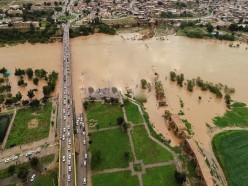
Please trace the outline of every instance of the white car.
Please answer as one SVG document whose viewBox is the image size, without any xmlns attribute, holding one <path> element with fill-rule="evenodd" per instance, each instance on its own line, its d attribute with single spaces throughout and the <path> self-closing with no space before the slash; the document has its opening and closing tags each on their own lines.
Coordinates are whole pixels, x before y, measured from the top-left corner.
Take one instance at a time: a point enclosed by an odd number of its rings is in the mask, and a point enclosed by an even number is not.
<svg viewBox="0 0 248 186">
<path fill-rule="evenodd" d="M 33 182 L 35 178 L 35 176 L 37 175 L 33 174 L 30 179 L 31 182 Z"/>
<path fill-rule="evenodd" d="M 62 157 L 63 161 L 64 163 L 65 161 L 65 156 Z"/>
<path fill-rule="evenodd" d="M 87 158 L 87 154 L 85 154 L 85 161 Z"/>
<path fill-rule="evenodd" d="M 83 131 L 83 135 L 85 135 L 85 131 Z"/>
<path fill-rule="evenodd" d="M 35 151 L 36 154 L 41 152 L 41 148 L 37 148 Z"/>
<path fill-rule="evenodd" d="M 12 160 L 16 160 L 20 157 L 17 156 L 14 156 L 13 155 Z"/>
<path fill-rule="evenodd" d="M 71 145 L 71 139 L 68 139 L 68 144 Z"/>
<path fill-rule="evenodd" d="M 65 135 L 62 135 L 62 140 L 65 140 Z"/>
<path fill-rule="evenodd" d="M 83 179 L 83 184 L 86 185 L 86 178 Z"/>
<path fill-rule="evenodd" d="M 70 126 L 68 124 L 68 130 L 70 130 Z"/>
<path fill-rule="evenodd" d="M 64 116 L 64 120 L 66 120 L 66 116 Z"/>
<path fill-rule="evenodd" d="M 71 162 L 68 158 L 68 165 L 72 164 L 71 163 Z"/>
<path fill-rule="evenodd" d="M 77 135 L 79 132 L 79 130 L 77 128 L 76 131 Z"/>
<path fill-rule="evenodd" d="M 10 162 L 10 159 L 4 159 L 6 160 L 3 162 L 8 163 Z"/>
<path fill-rule="evenodd" d="M 71 172 L 71 166 L 68 166 L 68 171 Z"/>
<path fill-rule="evenodd" d="M 63 130 L 64 134 L 66 131 L 66 129 L 64 127 Z"/>
<path fill-rule="evenodd" d="M 63 109 L 63 113 L 65 113 L 65 109 Z"/>
<path fill-rule="evenodd" d="M 70 175 L 68 175 L 68 182 L 72 181 L 71 180 Z"/>
<path fill-rule="evenodd" d="M 32 155 L 32 152 L 27 152 L 26 154 L 26 158 L 27 157 Z"/>
<path fill-rule="evenodd" d="M 83 144 L 86 145 L 86 140 L 83 140 Z"/>
<path fill-rule="evenodd" d="M 70 136 L 70 132 L 68 132 L 68 138 Z"/>
<path fill-rule="evenodd" d="M 71 153 L 68 154 L 68 159 L 71 159 Z"/>
<path fill-rule="evenodd" d="M 83 164 L 85 167 L 87 163 L 85 159 Z"/>
</svg>

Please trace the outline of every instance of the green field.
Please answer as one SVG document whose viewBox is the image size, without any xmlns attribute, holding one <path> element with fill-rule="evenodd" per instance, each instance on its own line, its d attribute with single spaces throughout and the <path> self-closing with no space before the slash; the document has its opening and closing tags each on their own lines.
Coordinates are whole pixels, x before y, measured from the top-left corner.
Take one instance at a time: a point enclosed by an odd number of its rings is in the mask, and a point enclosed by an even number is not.
<svg viewBox="0 0 248 186">
<path fill-rule="evenodd" d="M 123 114 L 121 108 L 119 104 L 109 105 L 111 104 L 102 104 L 101 102 L 97 101 L 96 100 L 93 104 L 89 103 L 89 105 L 87 109 L 87 117 L 89 122 L 92 119 L 96 120 L 99 127 L 100 128 L 105 128 L 118 125 L 117 124 L 117 118 L 124 115 Z"/>
<path fill-rule="evenodd" d="M 228 131 L 217 134 L 213 139 L 212 144 L 214 152 L 217 158 L 221 165 L 224 172 L 229 185 L 232 186 L 247 186 L 248 178 L 247 168 L 248 166 L 248 131 Z"/>
<path fill-rule="evenodd" d="M 90 137 L 92 141 L 92 143 L 90 147 L 90 151 L 93 152 L 99 150 L 101 151 L 101 162 L 92 170 L 97 170 L 108 169 L 113 168 L 128 167 L 129 162 L 124 158 L 124 154 L 126 151 L 129 152 L 130 158 L 130 162 L 132 159 L 132 153 L 131 151 L 127 133 L 126 133 L 120 128 L 115 129 L 93 133 L 92 132 Z"/>
<path fill-rule="evenodd" d="M 49 172 L 45 174 L 37 176 L 37 177 L 32 184 L 32 186 L 56 186 L 58 185 L 58 181 L 57 174 L 54 170 L 53 172 Z"/>
<path fill-rule="evenodd" d="M 221 117 L 219 116 L 214 118 L 213 120 L 214 124 L 215 124 L 220 127 L 233 126 L 243 127 L 247 127 L 248 125 L 248 107 L 237 107 L 237 105 L 241 106 L 241 104 L 239 103 L 234 105 L 236 106 L 230 110 L 226 111 L 226 113 Z"/>
<path fill-rule="evenodd" d="M 50 128 L 50 121 L 52 109 L 52 104 L 53 103 L 49 102 L 43 107 L 41 105 L 40 109 L 34 111 L 32 108 L 22 109 L 18 110 L 12 127 L 6 144 L 6 148 L 11 148 L 9 147 L 14 146 L 24 144 L 43 139 L 44 138 L 48 137 Z M 28 128 L 28 123 L 32 120 L 37 120 L 39 125 L 35 128 Z"/>
<path fill-rule="evenodd" d="M 144 175 L 142 175 L 143 183 L 144 186 L 176 186 L 178 185 L 176 180 L 174 176 L 174 173 L 176 169 L 175 165 L 168 165 L 170 166 L 165 166 L 148 169 L 146 171 L 148 172 Z"/>
<path fill-rule="evenodd" d="M 165 162 L 171 160 L 173 160 L 173 157 L 171 153 L 167 151 L 162 147 L 150 139 L 144 126 L 135 126 L 131 132 L 134 144 L 136 154 L 138 159 L 143 159 L 143 163 L 146 164 L 156 163 L 161 162 Z"/>
<path fill-rule="evenodd" d="M 139 185 L 138 178 L 137 176 L 131 176 L 131 172 L 129 171 L 125 171 L 121 172 L 118 172 L 106 174 L 94 175 L 92 177 L 92 185 L 95 186 L 137 186 Z"/>
<path fill-rule="evenodd" d="M 126 113 L 128 121 L 132 122 L 133 124 L 137 124 L 144 123 L 143 119 L 141 115 L 137 106 L 129 101 L 130 100 L 125 100 L 124 103 Z"/>
</svg>

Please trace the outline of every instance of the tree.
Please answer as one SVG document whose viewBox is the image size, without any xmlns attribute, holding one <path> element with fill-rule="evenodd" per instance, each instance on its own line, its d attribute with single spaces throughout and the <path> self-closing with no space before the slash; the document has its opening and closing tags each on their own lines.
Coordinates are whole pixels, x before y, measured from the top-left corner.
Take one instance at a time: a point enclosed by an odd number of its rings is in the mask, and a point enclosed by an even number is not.
<svg viewBox="0 0 248 186">
<path fill-rule="evenodd" d="M 37 86 L 39 82 L 39 79 L 37 77 L 33 79 L 33 84 Z"/>
<path fill-rule="evenodd" d="M 115 95 L 118 91 L 119 90 L 115 87 L 112 87 L 112 91 Z"/>
<path fill-rule="evenodd" d="M 206 26 L 207 30 L 209 33 L 213 32 L 214 28 L 211 24 L 212 23 L 208 23 Z"/>
<path fill-rule="evenodd" d="M 34 96 L 34 92 L 31 88 L 28 92 L 27 97 L 28 95 L 29 99 L 32 99 L 35 95 Z"/>
<path fill-rule="evenodd" d="M 51 91 L 49 86 L 47 85 L 43 86 L 42 90 L 43 88 L 43 93 L 44 97 L 48 97 L 49 96 Z"/>
<path fill-rule="evenodd" d="M 124 121 L 124 118 L 121 116 L 117 118 L 117 123 L 120 125 L 122 125 Z"/>
<path fill-rule="evenodd" d="M 22 95 L 19 90 L 16 95 L 17 100 L 20 101 L 22 99 Z"/>
<path fill-rule="evenodd" d="M 94 91 L 94 88 L 90 87 L 89 86 L 88 90 L 91 95 Z"/>
<path fill-rule="evenodd" d="M 87 110 L 88 106 L 88 101 L 85 101 L 83 104 L 84 109 Z"/>
<path fill-rule="evenodd" d="M 224 96 L 225 100 L 225 102 L 228 108 L 229 106 L 230 108 L 231 100 L 231 96 L 229 94 L 225 94 L 225 98 Z"/>
<path fill-rule="evenodd" d="M 146 89 L 147 87 L 147 81 L 145 79 L 141 79 L 141 83 L 142 89 Z"/>
<path fill-rule="evenodd" d="M 192 92 L 195 85 L 194 81 L 190 80 L 188 80 L 187 87 L 188 91 Z"/>
<path fill-rule="evenodd" d="M 127 151 L 125 151 L 123 156 L 125 160 L 129 161 L 130 157 L 130 153 Z"/>
<path fill-rule="evenodd" d="M 27 70 L 26 68 L 26 73 L 29 79 L 32 79 L 33 75 L 34 72 L 33 72 L 32 68 L 28 68 Z"/>
<path fill-rule="evenodd" d="M 95 150 L 97 151 L 93 151 L 92 154 L 91 163 L 91 167 L 94 169 L 95 168 L 100 164 L 102 159 L 101 155 L 101 151 L 99 150 Z"/>
<path fill-rule="evenodd" d="M 29 171 L 28 170 L 27 166 L 21 166 L 18 171 L 17 176 L 17 177 L 23 181 L 24 183 L 27 179 L 27 176 Z"/>
<path fill-rule="evenodd" d="M 35 108 L 39 107 L 40 103 L 40 101 L 36 99 L 32 100 L 34 101 L 31 101 L 29 105 L 33 108 Z"/>
<path fill-rule="evenodd" d="M 182 173 L 177 171 L 176 170 L 174 174 L 176 181 L 177 179 L 177 183 L 181 185 L 182 184 L 186 181 L 186 174 L 182 172 Z"/>
<path fill-rule="evenodd" d="M 39 159 L 36 157 L 32 157 L 30 161 L 30 164 L 33 169 L 37 169 L 39 166 Z"/>
<path fill-rule="evenodd" d="M 176 78 L 178 85 L 180 85 L 182 87 L 183 86 L 184 76 L 183 74 L 179 74 L 181 75 L 177 75 Z"/>
<path fill-rule="evenodd" d="M 23 100 L 22 103 L 23 106 L 25 106 L 29 104 L 29 100 Z"/>
<path fill-rule="evenodd" d="M 14 165 L 10 165 L 8 168 L 8 173 L 11 175 L 13 175 L 15 171 L 16 166 Z"/>
<path fill-rule="evenodd" d="M 0 78 L 0 83 L 4 83 L 4 78 Z"/>
<path fill-rule="evenodd" d="M 171 81 L 175 81 L 176 80 L 176 76 L 177 76 L 175 72 L 173 71 L 170 72 L 170 77 Z"/>
</svg>

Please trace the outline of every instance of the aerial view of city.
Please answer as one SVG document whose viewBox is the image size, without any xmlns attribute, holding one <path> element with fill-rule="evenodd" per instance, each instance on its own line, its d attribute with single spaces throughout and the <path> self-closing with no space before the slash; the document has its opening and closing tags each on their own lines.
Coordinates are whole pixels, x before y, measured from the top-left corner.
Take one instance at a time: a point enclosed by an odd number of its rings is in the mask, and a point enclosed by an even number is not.
<svg viewBox="0 0 248 186">
<path fill-rule="evenodd" d="M 248 31 L 248 0 L 242 0 L 122 0 L 0 0 L 0 186 L 248 186 Z"/>
</svg>

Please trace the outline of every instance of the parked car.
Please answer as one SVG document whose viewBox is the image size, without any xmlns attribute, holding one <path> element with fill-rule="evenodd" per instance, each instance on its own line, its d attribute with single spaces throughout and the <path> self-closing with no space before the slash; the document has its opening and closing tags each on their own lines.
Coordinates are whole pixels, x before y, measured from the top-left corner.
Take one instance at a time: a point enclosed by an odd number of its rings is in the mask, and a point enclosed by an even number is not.
<svg viewBox="0 0 248 186">
<path fill-rule="evenodd" d="M 36 176 L 37 175 L 33 174 L 30 179 L 31 182 L 33 182 Z"/>
</svg>

